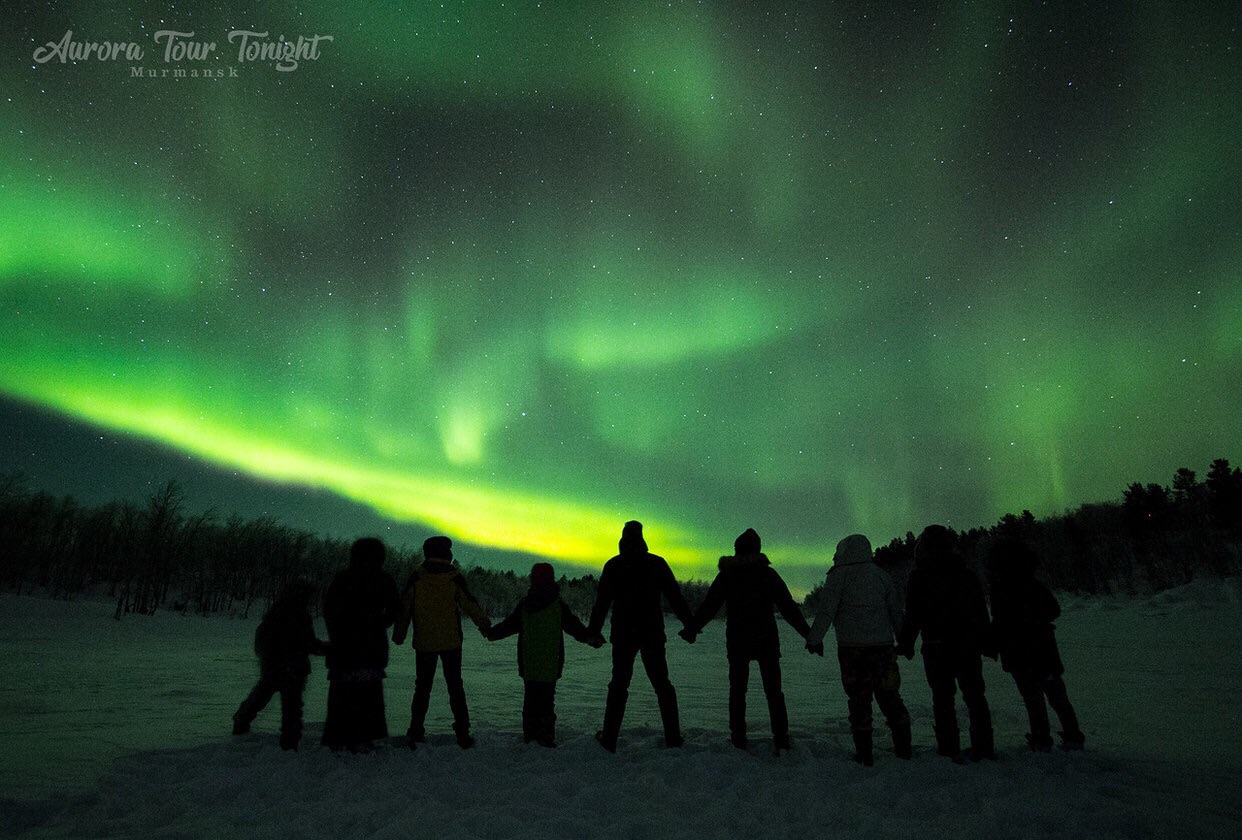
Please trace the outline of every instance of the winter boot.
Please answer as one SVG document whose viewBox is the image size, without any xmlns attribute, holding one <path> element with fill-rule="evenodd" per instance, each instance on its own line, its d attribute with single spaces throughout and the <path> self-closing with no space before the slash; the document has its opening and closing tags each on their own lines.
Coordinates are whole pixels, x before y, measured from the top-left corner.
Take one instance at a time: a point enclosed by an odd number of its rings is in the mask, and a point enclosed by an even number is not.
<svg viewBox="0 0 1242 840">
<path fill-rule="evenodd" d="M 892 729 L 892 736 L 895 756 L 900 759 L 909 760 L 913 758 L 912 745 L 912 736 L 911 727 L 909 723 L 897 726 Z"/>
<path fill-rule="evenodd" d="M 1029 747 L 1032 751 L 1039 752 L 1050 752 L 1053 746 L 1053 739 L 1049 736 L 1039 736 L 1028 732 L 1025 737 Z"/>
<path fill-rule="evenodd" d="M 985 760 L 997 760 L 994 746 L 993 731 L 990 727 L 972 728 L 970 733 L 971 741 L 971 747 L 969 753 L 969 759 L 974 762 Z"/>
<path fill-rule="evenodd" d="M 1061 749 L 1071 751 L 1083 750 L 1085 743 L 1085 736 L 1079 731 L 1075 732 L 1058 732 L 1061 739 Z"/>
<path fill-rule="evenodd" d="M 597 732 L 595 737 L 600 746 L 610 753 L 617 753 L 617 739 L 615 735 L 610 735 L 602 730 Z"/>
<path fill-rule="evenodd" d="M 855 730 L 852 732 L 856 751 L 853 757 L 854 761 L 864 766 L 870 767 L 874 765 L 873 748 L 873 735 L 871 730 Z"/>
<path fill-rule="evenodd" d="M 951 729 L 947 727 L 938 727 L 935 731 L 937 746 L 937 754 L 955 759 L 959 758 L 961 753 L 960 736 L 960 731 L 955 727 Z"/>
</svg>

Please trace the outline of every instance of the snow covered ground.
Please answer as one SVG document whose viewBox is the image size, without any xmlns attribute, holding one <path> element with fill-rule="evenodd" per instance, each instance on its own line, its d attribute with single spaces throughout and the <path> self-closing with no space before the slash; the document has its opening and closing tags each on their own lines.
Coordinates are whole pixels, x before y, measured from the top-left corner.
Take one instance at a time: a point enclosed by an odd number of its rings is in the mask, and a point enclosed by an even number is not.
<svg viewBox="0 0 1242 840">
<path fill-rule="evenodd" d="M 443 687 L 433 695 L 428 744 L 411 754 L 399 738 L 368 755 L 334 754 L 318 746 L 327 692 L 320 661 L 307 692 L 307 736 L 299 753 L 282 753 L 277 744 L 279 713 L 275 703 L 259 717 L 251 736 L 230 736 L 230 716 L 256 677 L 250 644 L 255 622 L 163 614 L 112 621 L 110 603 L 0 596 L 0 835 L 40 837 L 447 837 L 458 838 L 875 837 L 972 838 L 1027 837 L 1159 838 L 1193 831 L 1199 838 L 1242 837 L 1242 581 L 1202 581 L 1146 600 L 1062 598 L 1065 614 L 1058 627 L 1070 691 L 1089 741 L 1085 753 L 1031 754 L 1024 749 L 1025 714 L 1011 680 L 991 661 L 985 667 L 1000 753 L 999 761 L 959 767 L 933 754 L 929 695 L 918 658 L 903 665 L 903 690 L 915 723 L 915 760 L 900 763 L 879 738 L 876 767 L 855 766 L 835 657 L 812 658 L 792 632 L 786 634 L 784 670 L 795 747 L 790 754 L 772 757 L 757 673 L 750 692 L 751 751 L 740 752 L 727 743 L 723 624 L 713 624 L 693 647 L 672 636 L 669 665 L 680 696 L 687 745 L 678 751 L 662 749 L 654 698 L 640 671 L 636 676 L 618 755 L 607 754 L 594 743 L 608 679 L 609 653 L 570 643 L 566 675 L 558 688 L 559 750 L 522 745 L 513 639 L 491 644 L 468 633 L 465 677 L 479 746 L 464 752 L 453 743 Z M 412 684 L 413 652 L 395 649 L 386 690 L 390 731 L 404 733 Z"/>
</svg>

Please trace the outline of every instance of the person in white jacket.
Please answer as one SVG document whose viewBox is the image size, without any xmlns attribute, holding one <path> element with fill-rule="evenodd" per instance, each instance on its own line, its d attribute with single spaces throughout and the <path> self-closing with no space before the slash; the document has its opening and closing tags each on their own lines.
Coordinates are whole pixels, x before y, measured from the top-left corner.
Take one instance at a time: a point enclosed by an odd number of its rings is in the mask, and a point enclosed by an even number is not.
<svg viewBox="0 0 1242 840">
<path fill-rule="evenodd" d="M 838 542 L 831 569 L 827 573 L 818 612 L 806 641 L 807 650 L 822 656 L 824 651 L 823 639 L 830 626 L 835 626 L 842 683 L 848 699 L 849 719 L 856 751 L 854 760 L 866 766 L 873 765 L 872 702 L 873 696 L 891 729 L 895 755 L 903 760 L 913 757 L 910 717 L 900 694 L 900 676 L 894 642 L 895 635 L 902 626 L 903 609 L 890 576 L 873 562 L 872 548 L 866 536 L 854 534 Z"/>
</svg>

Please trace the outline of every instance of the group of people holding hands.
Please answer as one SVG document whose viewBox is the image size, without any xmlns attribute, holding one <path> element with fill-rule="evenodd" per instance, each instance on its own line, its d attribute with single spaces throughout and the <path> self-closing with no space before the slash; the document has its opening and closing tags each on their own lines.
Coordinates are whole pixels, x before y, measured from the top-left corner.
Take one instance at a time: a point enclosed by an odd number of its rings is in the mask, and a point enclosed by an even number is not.
<svg viewBox="0 0 1242 840">
<path fill-rule="evenodd" d="M 1053 748 L 1047 705 L 1059 716 L 1063 748 L 1080 749 L 1085 741 L 1065 688 L 1053 627 L 1060 609 L 1052 593 L 1034 578 L 1036 555 L 1019 541 L 998 540 L 988 558 L 991 616 L 982 584 L 955 549 L 950 530 L 930 525 L 919 538 L 903 604 L 888 573 L 874 563 L 870 541 L 855 533 L 839 542 L 814 620 L 810 625 L 763 551 L 759 535 L 751 528 L 736 538 L 733 555 L 725 556 L 701 606 L 691 611 L 666 560 L 648 550 L 639 521 L 625 523 L 616 555 L 603 566 L 592 613 L 584 624 L 562 599 L 550 564 L 533 565 L 529 590 L 506 619 L 493 625 L 453 561 L 450 538 L 436 535 L 423 543 L 423 560 L 401 592 L 383 566 L 386 548 L 377 538 L 363 538 L 352 544 L 349 565 L 329 585 L 322 606 L 329 642 L 316 639 L 309 609 L 310 586 L 292 585 L 271 607 L 255 633 L 261 678 L 234 716 L 234 734 L 242 734 L 275 694 L 282 695 L 281 747 L 296 750 L 302 730 L 302 700 L 311 654 L 326 654 L 329 688 L 323 743 L 333 750 L 363 751 L 388 736 L 382 688 L 390 645 L 410 638 L 417 659 L 408 740 L 411 750 L 426 739 L 424 725 L 436 670 L 443 670 L 458 745 L 473 747 L 469 710 L 462 680 L 462 616 L 469 618 L 490 641 L 517 635 L 518 670 L 524 684 L 522 723 L 524 741 L 555 747 L 555 688 L 565 663 L 564 635 L 597 648 L 604 646 L 603 625 L 611 612 L 612 674 L 597 742 L 615 753 L 635 665 L 639 658 L 655 692 L 667 747 L 683 745 L 677 698 L 667 667 L 664 602 L 682 623 L 681 637 L 692 643 L 723 606 L 726 610 L 729 739 L 738 748 L 747 748 L 746 697 L 751 661 L 756 662 L 768 707 L 774 751 L 790 749 L 788 714 L 782 687 L 777 612 L 805 639 L 807 651 L 823 656 L 826 631 L 834 626 L 857 763 L 873 764 L 872 700 L 889 726 L 895 756 L 908 760 L 913 754 L 910 716 L 901 696 L 898 656 L 913 657 L 916 638 L 921 636 L 924 667 L 931 691 L 937 752 L 958 762 L 995 758 L 991 715 L 984 689 L 982 657 L 997 657 L 1014 679 L 1028 711 L 1031 749 Z M 959 688 L 969 715 L 969 746 L 963 751 L 955 705 Z"/>
</svg>

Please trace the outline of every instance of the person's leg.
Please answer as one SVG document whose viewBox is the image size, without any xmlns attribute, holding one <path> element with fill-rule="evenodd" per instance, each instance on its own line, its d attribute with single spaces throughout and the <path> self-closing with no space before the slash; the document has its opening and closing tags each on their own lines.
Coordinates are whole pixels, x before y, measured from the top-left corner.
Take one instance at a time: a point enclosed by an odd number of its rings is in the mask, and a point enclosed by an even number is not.
<svg viewBox="0 0 1242 840">
<path fill-rule="evenodd" d="M 728 658 L 728 714 L 731 744 L 743 750 L 747 745 L 746 696 L 749 678 L 749 661 L 738 658 Z"/>
<path fill-rule="evenodd" d="M 523 680 L 522 728 L 523 742 L 528 743 L 536 739 L 534 722 L 536 711 L 536 702 L 534 684 L 529 680 Z"/>
<path fill-rule="evenodd" d="M 934 730 L 937 743 L 937 751 L 940 755 L 957 758 L 961 752 L 960 735 L 956 712 L 956 687 L 952 663 L 948 658 L 942 644 L 924 644 L 922 651 L 926 676 L 932 696 Z"/>
<path fill-rule="evenodd" d="M 465 748 L 473 745 L 473 739 L 470 733 L 471 723 L 462 677 L 462 648 L 441 652 L 440 659 L 446 684 L 449 702 L 454 719 L 453 727 L 459 745 Z"/>
<path fill-rule="evenodd" d="M 779 655 L 760 657 L 758 664 L 763 687 L 769 710 L 770 725 L 773 737 L 773 746 L 776 751 L 790 748 L 790 739 L 787 707 L 782 684 L 782 676 Z"/>
<path fill-rule="evenodd" d="M 408 732 L 411 747 L 425 739 L 425 719 L 429 707 L 430 697 L 440 655 L 433 652 L 416 652 L 415 659 L 416 670 L 414 691 L 411 706 L 411 721 Z"/>
<path fill-rule="evenodd" d="M 962 652 L 958 658 L 957 669 L 957 678 L 962 692 L 963 700 L 968 710 L 970 722 L 971 759 L 995 758 L 993 727 L 990 709 L 985 694 L 985 686 L 982 671 L 982 658 L 978 653 Z"/>
<path fill-rule="evenodd" d="M 1050 727 L 1043 689 L 1038 676 L 1034 674 L 1028 669 L 1016 669 L 1011 672 L 1017 689 L 1022 699 L 1028 715 L 1028 725 L 1027 742 L 1032 750 L 1045 751 L 1051 749 L 1052 741 L 1050 734 Z"/>
<path fill-rule="evenodd" d="M 233 717 L 233 734 L 240 735 L 248 733 L 252 722 L 267 705 L 277 690 L 277 681 L 267 674 L 261 674 L 259 679 L 248 695 L 239 706 Z"/>
<path fill-rule="evenodd" d="M 532 728 L 532 739 L 542 746 L 547 747 L 555 747 L 555 682 L 533 682 L 527 681 L 527 686 L 531 696 Z"/>
<path fill-rule="evenodd" d="M 644 668 L 655 692 L 663 724 L 666 747 L 680 747 L 683 743 L 680 726 L 677 695 L 669 677 L 664 641 L 642 646 L 641 653 Z"/>
<path fill-rule="evenodd" d="M 283 750 L 296 750 L 300 742 L 303 728 L 303 701 L 307 678 L 303 676 L 292 677 L 282 683 L 280 690 L 281 698 L 281 726 L 280 745 Z"/>
<path fill-rule="evenodd" d="M 1061 676 L 1053 674 L 1044 681 L 1043 690 L 1046 695 L 1049 704 L 1057 715 L 1061 726 L 1061 735 L 1064 746 L 1069 749 L 1081 749 L 1085 742 L 1085 737 L 1081 730 L 1075 710 L 1068 697 L 1066 686 Z"/>
<path fill-rule="evenodd" d="M 866 648 L 838 647 L 838 659 L 841 669 L 842 685 L 847 697 L 850 724 L 855 747 L 854 760 L 865 766 L 873 765 L 872 702 L 874 688 Z"/>
<path fill-rule="evenodd" d="M 892 646 L 872 649 L 871 661 L 875 699 L 891 731 L 895 754 L 898 758 L 907 759 L 912 758 L 912 740 L 910 716 L 900 694 L 900 673 L 895 650 Z"/>
<path fill-rule="evenodd" d="M 613 642 L 612 647 L 612 676 L 608 688 L 603 727 L 597 737 L 602 746 L 615 753 L 618 738 L 628 698 L 628 687 L 632 678 L 635 658 L 639 652 L 636 646 Z"/>
</svg>

